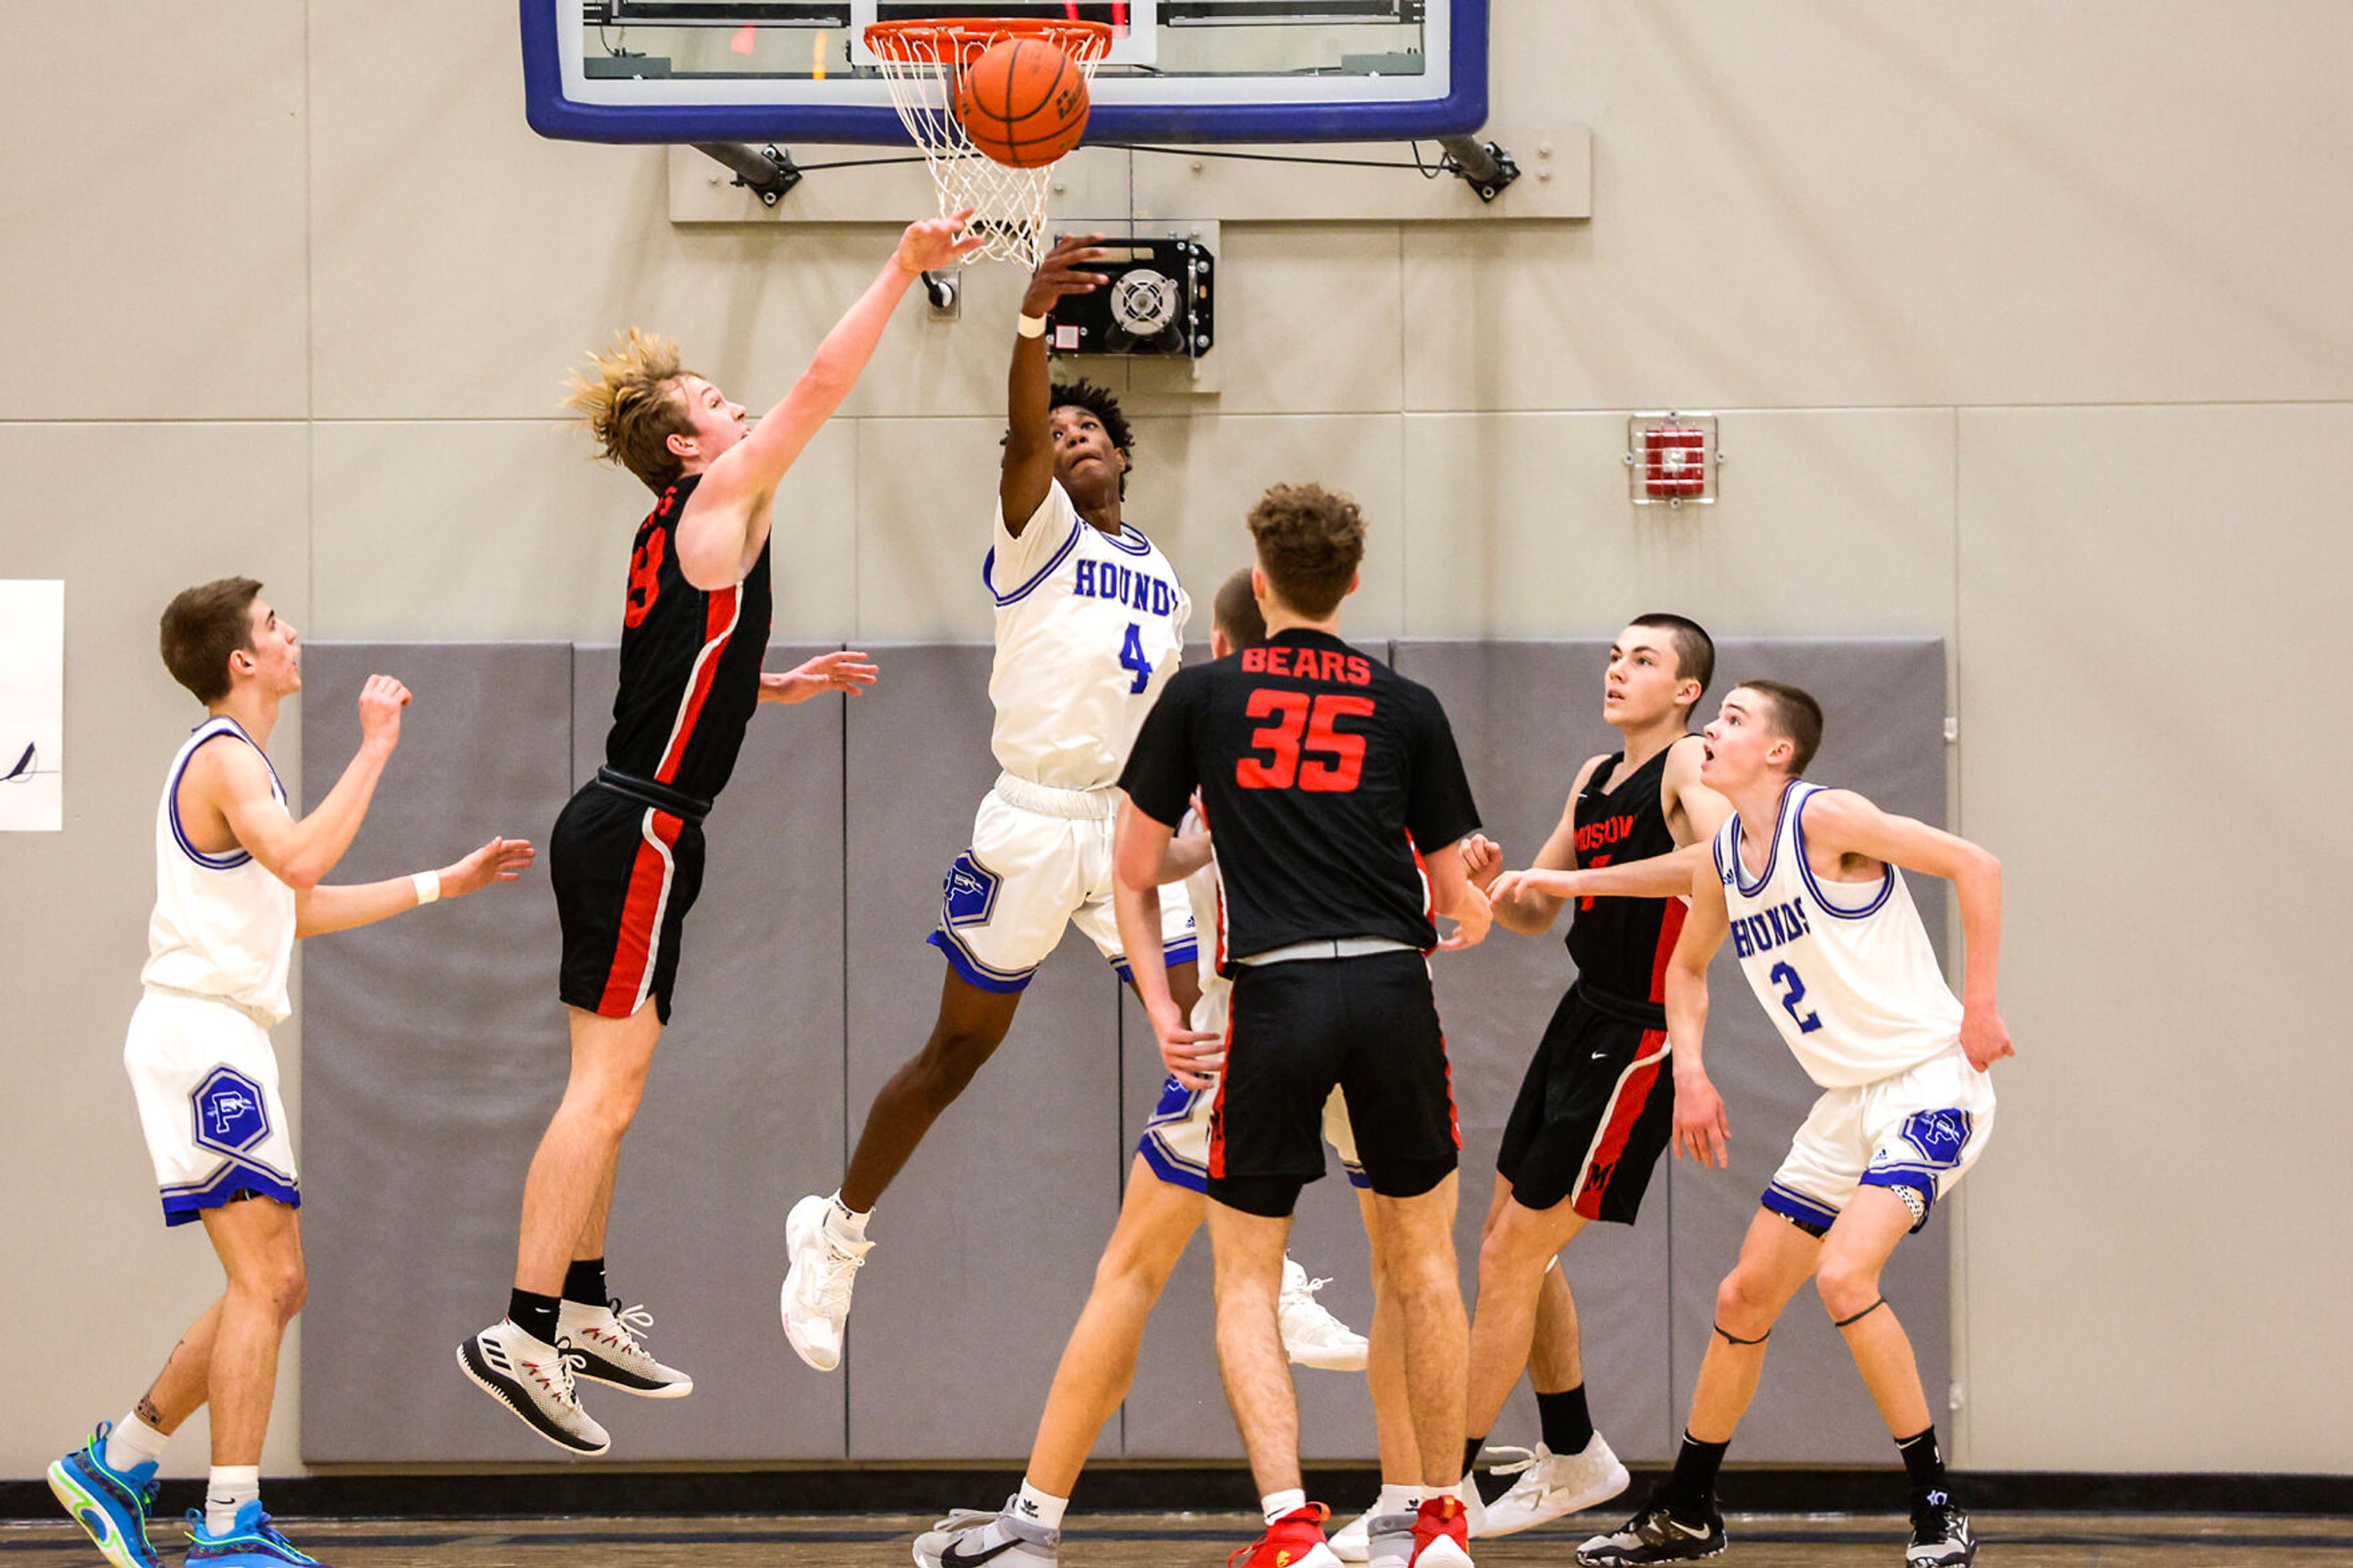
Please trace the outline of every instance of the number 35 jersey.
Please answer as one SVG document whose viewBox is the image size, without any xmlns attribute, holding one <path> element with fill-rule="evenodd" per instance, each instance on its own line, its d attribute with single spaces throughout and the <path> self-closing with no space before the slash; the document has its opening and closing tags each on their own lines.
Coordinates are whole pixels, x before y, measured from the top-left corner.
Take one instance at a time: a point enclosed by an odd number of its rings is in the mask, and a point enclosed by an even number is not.
<svg viewBox="0 0 2353 1568">
<path fill-rule="evenodd" d="M 1901 871 L 1886 865 L 1878 879 L 1860 883 L 1818 880 L 1808 859 L 1803 818 L 1807 804 L 1822 787 L 1793 779 L 1784 792 L 1765 874 L 1752 883 L 1742 862 L 1742 819 L 1734 813 L 1713 842 L 1715 865 L 1726 899 L 1732 944 L 1746 979 L 1806 1073 L 1823 1089 L 1862 1086 L 1904 1073 L 1958 1047 L 1963 1008 L 1948 986 Z"/>
<path fill-rule="evenodd" d="M 996 603 L 995 655 L 989 690 L 996 712 L 991 748 L 1000 766 L 1019 779 L 1069 791 L 1096 790 L 1113 784 L 1146 713 L 1178 665 L 1191 605 L 1167 558 L 1132 525 L 1113 536 L 1085 522 L 1058 481 L 1017 538 L 1000 517 L 982 576 Z"/>
</svg>

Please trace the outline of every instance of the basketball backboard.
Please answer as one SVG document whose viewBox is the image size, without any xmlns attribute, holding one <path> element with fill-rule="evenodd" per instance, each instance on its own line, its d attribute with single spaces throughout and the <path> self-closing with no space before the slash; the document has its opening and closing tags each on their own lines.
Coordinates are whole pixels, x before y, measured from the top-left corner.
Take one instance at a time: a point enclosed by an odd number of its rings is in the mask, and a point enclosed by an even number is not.
<svg viewBox="0 0 2353 1568">
<path fill-rule="evenodd" d="M 1097 72 L 1088 142 L 1265 142 L 1408 140 L 1471 133 L 1487 118 L 1487 0 L 520 0 L 529 121 L 541 134 L 557 139 L 627 142 L 837 142 L 902 144 L 908 140 L 861 34 L 871 22 L 944 16 L 1012 16 L 1103 21 L 1115 29 L 1114 48 Z"/>
</svg>

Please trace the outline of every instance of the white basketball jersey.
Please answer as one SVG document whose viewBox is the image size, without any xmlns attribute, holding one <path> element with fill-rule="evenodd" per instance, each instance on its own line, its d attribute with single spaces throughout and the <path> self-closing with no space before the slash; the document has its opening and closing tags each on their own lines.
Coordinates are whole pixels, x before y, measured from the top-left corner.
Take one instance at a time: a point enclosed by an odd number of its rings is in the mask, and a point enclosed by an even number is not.
<svg viewBox="0 0 2353 1568">
<path fill-rule="evenodd" d="M 1166 556 L 1132 525 L 1114 537 L 1086 524 L 1058 481 L 1017 539 L 1007 531 L 1000 514 L 982 577 L 996 601 L 996 652 L 989 690 L 996 711 L 992 749 L 1001 767 L 1021 779 L 1066 790 L 1092 790 L 1114 784 L 1144 719 L 1178 664 L 1191 605 Z"/>
<path fill-rule="evenodd" d="M 177 792 L 188 761 L 199 747 L 219 736 L 234 737 L 234 743 L 255 744 L 234 719 L 215 716 L 197 728 L 173 761 L 159 805 L 156 826 L 156 899 L 149 927 L 150 956 L 142 973 L 142 983 L 234 1002 L 276 1023 L 289 1016 L 288 976 L 295 937 L 296 902 L 294 891 L 242 849 L 214 856 L 196 849 L 182 830 L 177 813 Z M 287 795 L 271 765 L 272 793 L 282 805 Z"/>
<path fill-rule="evenodd" d="M 1882 879 L 1869 883 L 1820 882 L 1808 862 L 1801 816 L 1806 804 L 1821 787 L 1794 780 L 1784 792 L 1766 872 L 1753 883 L 1741 861 L 1742 821 L 1736 812 L 1713 841 L 1715 867 L 1724 886 L 1735 952 L 1757 996 L 1809 1077 L 1824 1089 L 1862 1086 L 1908 1070 L 1957 1046 L 1963 1009 L 1948 986 L 1900 870 L 1888 865 Z"/>
</svg>

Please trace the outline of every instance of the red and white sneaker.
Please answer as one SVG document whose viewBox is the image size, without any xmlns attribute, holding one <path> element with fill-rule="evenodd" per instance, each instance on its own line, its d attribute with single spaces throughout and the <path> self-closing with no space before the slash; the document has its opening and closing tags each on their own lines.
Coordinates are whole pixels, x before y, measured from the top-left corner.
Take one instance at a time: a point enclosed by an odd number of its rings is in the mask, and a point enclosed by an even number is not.
<svg viewBox="0 0 2353 1568">
<path fill-rule="evenodd" d="M 1227 1568 L 1342 1568 L 1342 1563 L 1327 1542 L 1322 1526 L 1331 1519 L 1329 1508 L 1313 1501 L 1277 1519 L 1258 1541 L 1229 1554 Z"/>
<path fill-rule="evenodd" d="M 1462 1500 L 1451 1494 L 1427 1500 L 1421 1503 L 1414 1525 L 1414 1548 L 1409 1561 L 1410 1568 L 1472 1568 L 1472 1560 L 1467 1547 L 1471 1523 Z"/>
</svg>

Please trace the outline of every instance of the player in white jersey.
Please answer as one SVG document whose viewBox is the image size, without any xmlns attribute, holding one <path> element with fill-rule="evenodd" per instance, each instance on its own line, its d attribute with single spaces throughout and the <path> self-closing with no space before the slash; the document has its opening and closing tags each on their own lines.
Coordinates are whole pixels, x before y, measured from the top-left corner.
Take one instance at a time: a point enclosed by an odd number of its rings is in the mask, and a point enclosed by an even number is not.
<svg viewBox="0 0 2353 1568">
<path fill-rule="evenodd" d="M 1206 1213 L 1214 1088 L 1195 1089 L 1171 1075 L 1145 1129 L 1130 1168 L 1118 1220 L 1058 1367 L 1018 1491 L 997 1511 L 957 1510 L 914 1542 L 918 1568 L 945 1568 L 989 1560 L 999 1568 L 1054 1568 L 1068 1500 L 1103 1426 L 1128 1394 L 1148 1317 Z M 1222 928 L 1217 868 L 1206 824 L 1190 813 L 1163 861 L 1171 886 L 1181 884 L 1210 949 L 1199 969 L 1200 996 L 1188 1014 L 1197 1032 L 1223 1035 L 1231 988 L 1213 963 Z M 1349 1371 L 1366 1365 L 1367 1343 L 1318 1307 L 1304 1271 L 1286 1257 L 1277 1321 L 1292 1362 Z M 1373 1368 L 1371 1388 L 1385 1479 L 1412 1482 L 1418 1462 L 1400 1363 Z M 1215 658 L 1265 643 L 1266 627 L 1245 570 L 1229 578 L 1216 596 L 1211 652 Z M 1324 1131 L 1366 1206 L 1371 1203 L 1343 1098 L 1335 1090 L 1325 1106 Z M 1141 895 L 1122 888 L 1119 901 L 1141 907 Z M 1389 1512 L 1402 1507 L 1409 1485 L 1397 1489 Z"/>
<path fill-rule="evenodd" d="M 169 1226 L 201 1221 L 227 1274 L 227 1289 L 184 1335 L 153 1384 L 130 1412 L 48 1468 L 50 1489 L 115 1568 L 153 1568 L 158 1560 L 144 1530 L 165 1439 L 201 1405 L 211 1405 L 212 1469 L 205 1510 L 186 1558 L 206 1568 L 313 1562 L 287 1544 L 260 1507 L 259 1471 L 282 1332 L 306 1293 L 299 1224 L 300 1182 L 269 1028 L 290 1016 L 287 980 L 295 939 L 372 923 L 423 903 L 514 879 L 533 858 L 530 843 L 495 838 L 448 868 L 369 884 L 330 887 L 322 882 L 353 839 L 396 740 L 409 692 L 390 677 L 371 676 L 359 700 L 364 742 L 334 787 L 311 813 L 296 819 L 266 752 L 281 704 L 301 686 L 296 631 L 259 597 L 260 584 L 245 577 L 222 579 L 179 594 L 162 616 L 161 648 L 169 671 L 206 706 L 207 717 L 174 756 L 156 813 L 156 889 L 142 998 L 131 1020 L 124 1054 Z"/>
<path fill-rule="evenodd" d="M 1008 380 L 1008 421 L 993 542 L 980 576 L 996 606 L 993 750 L 1002 773 L 978 810 L 970 847 L 947 869 L 940 922 L 930 939 L 947 960 L 941 1000 L 930 1038 L 878 1092 L 838 1192 L 802 1199 L 787 1217 L 790 1266 L 779 1304 L 789 1342 L 807 1363 L 823 1372 L 838 1366 L 855 1273 L 871 1246 L 865 1227 L 872 1207 L 930 1128 L 1002 1041 L 1033 973 L 1074 923 L 1127 978 L 1113 901 L 1112 847 L 1117 779 L 1137 730 L 1178 662 L 1191 605 L 1166 556 L 1122 515 L 1134 439 L 1115 398 L 1091 384 L 1053 384 L 1044 345 L 1045 318 L 1059 299 L 1100 287 L 1101 236 L 1062 239 L 1039 263 L 1026 295 Z M 1180 1006 L 1196 1001 L 1193 920 L 1180 897 L 1164 899 L 1164 942 Z"/>
<path fill-rule="evenodd" d="M 1730 691 L 1706 731 L 1701 778 L 1736 808 L 1707 850 L 1667 976 L 1666 1008 L 1675 1065 L 1677 1152 L 1722 1167 L 1729 1125 L 1702 1063 L 1708 962 L 1729 934 L 1749 984 L 1801 1066 L 1824 1090 L 1764 1196 L 1736 1267 L 1720 1286 L 1715 1323 L 1674 1472 L 1627 1525 L 1580 1548 L 1583 1564 L 1643 1563 L 1714 1555 L 1726 1545 L 1713 1484 L 1736 1425 L 1756 1393 L 1770 1329 L 1809 1277 L 1846 1342 L 1905 1464 L 1913 1527 L 1908 1568 L 1954 1568 L 1974 1562 L 1976 1539 L 1947 1489 L 1932 1419 L 1908 1338 L 1879 1289 L 1885 1262 L 1981 1153 L 1994 1118 L 1989 1067 L 2013 1051 L 1997 1005 L 2001 872 L 1995 858 L 1974 844 L 1799 777 L 1821 739 L 1821 709 L 1808 693 L 1775 681 L 1748 681 Z M 1957 891 L 1967 955 L 1963 999 L 1949 991 L 1899 868 L 1949 879 Z"/>
</svg>

